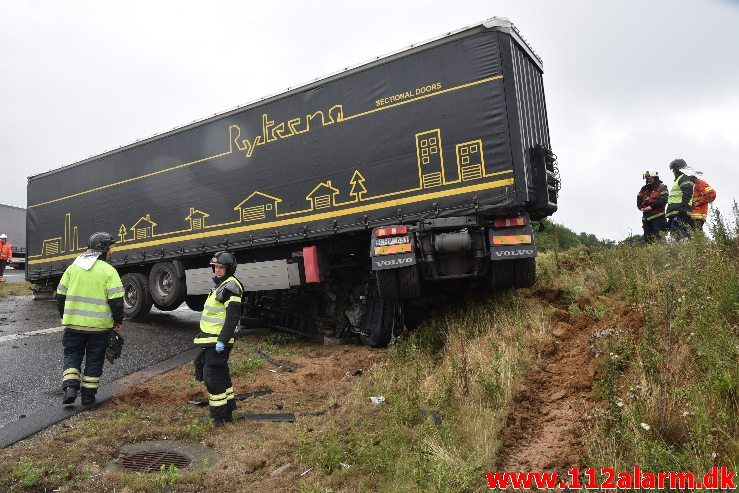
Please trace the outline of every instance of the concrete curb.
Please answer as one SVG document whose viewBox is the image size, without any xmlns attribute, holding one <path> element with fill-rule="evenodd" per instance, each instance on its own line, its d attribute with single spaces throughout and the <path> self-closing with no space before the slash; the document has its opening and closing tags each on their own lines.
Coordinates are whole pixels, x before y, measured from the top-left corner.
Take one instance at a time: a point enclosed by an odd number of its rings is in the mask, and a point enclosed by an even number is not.
<svg viewBox="0 0 739 493">
<path fill-rule="evenodd" d="M 140 384 L 193 360 L 201 349 L 195 348 L 121 378 L 98 390 L 96 403 L 94 405 L 82 407 L 78 398 L 75 405 L 52 407 L 37 410 L 31 415 L 26 418 L 8 423 L 0 429 L 0 449 L 10 446 L 76 414 L 95 408 L 107 401 L 116 394 L 124 391 L 126 387 Z"/>
</svg>

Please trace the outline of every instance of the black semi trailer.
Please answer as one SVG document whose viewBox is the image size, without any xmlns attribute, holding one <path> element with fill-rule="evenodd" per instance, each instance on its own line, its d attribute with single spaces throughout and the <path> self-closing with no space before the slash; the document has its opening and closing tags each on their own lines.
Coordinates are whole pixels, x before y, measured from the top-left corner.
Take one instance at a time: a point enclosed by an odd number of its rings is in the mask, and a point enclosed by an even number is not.
<svg viewBox="0 0 739 493">
<path fill-rule="evenodd" d="M 53 288 L 66 268 L 85 247 L 89 234 L 106 230 L 117 236 L 112 263 L 122 275 L 128 317 L 146 315 L 152 306 L 170 311 L 185 303 L 192 309 L 201 310 L 212 276 L 208 263 L 214 252 L 225 249 L 235 254 L 240 264 L 236 274 L 247 288 L 244 318 L 311 335 L 339 339 L 356 333 L 372 344 L 385 344 L 402 319 L 403 303 L 450 285 L 483 279 L 497 288 L 527 287 L 535 282 L 535 249 L 531 221 L 551 215 L 557 209 L 558 173 L 550 145 L 540 60 L 506 19 L 495 18 L 234 110 L 28 179 L 28 280 L 40 287 Z"/>
</svg>

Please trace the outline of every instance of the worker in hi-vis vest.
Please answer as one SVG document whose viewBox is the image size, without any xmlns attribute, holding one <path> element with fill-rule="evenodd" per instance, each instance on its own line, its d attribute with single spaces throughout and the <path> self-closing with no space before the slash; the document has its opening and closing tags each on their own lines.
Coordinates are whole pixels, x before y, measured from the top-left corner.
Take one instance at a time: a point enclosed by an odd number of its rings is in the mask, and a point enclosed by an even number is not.
<svg viewBox="0 0 739 493">
<path fill-rule="evenodd" d="M 232 420 L 233 412 L 236 408 L 235 396 L 228 365 L 229 354 L 234 344 L 234 333 L 240 318 L 243 289 L 243 285 L 234 275 L 237 265 L 235 257 L 226 251 L 215 253 L 210 263 L 215 275 L 213 279 L 215 286 L 211 291 L 204 305 L 200 322 L 200 331 L 193 342 L 202 348 L 194 361 L 196 379 L 204 382 L 209 394 L 209 418 L 203 416 L 202 421 L 212 419 L 215 426 L 219 427 Z"/>
<path fill-rule="evenodd" d="M 111 330 L 120 330 L 124 315 L 123 308 L 124 289 L 116 269 L 108 263 L 111 256 L 111 248 L 115 241 L 111 234 L 99 231 L 90 236 L 87 251 L 79 256 L 65 271 L 57 288 L 57 304 L 64 328 L 63 338 L 64 356 L 63 385 L 64 390 L 63 405 L 73 404 L 81 387 L 81 404 L 86 405 L 94 403 L 102 373 L 106 350 L 108 347 Z M 82 368 L 83 358 L 85 363 L 84 372 Z"/>
<path fill-rule="evenodd" d="M 674 238 L 684 238 L 690 236 L 694 224 L 690 214 L 692 210 L 692 205 L 695 182 L 694 172 L 683 159 L 675 159 L 670 163 L 669 167 L 673 172 L 675 180 L 669 194 L 667 205 L 666 214 L 670 236 Z"/>
</svg>

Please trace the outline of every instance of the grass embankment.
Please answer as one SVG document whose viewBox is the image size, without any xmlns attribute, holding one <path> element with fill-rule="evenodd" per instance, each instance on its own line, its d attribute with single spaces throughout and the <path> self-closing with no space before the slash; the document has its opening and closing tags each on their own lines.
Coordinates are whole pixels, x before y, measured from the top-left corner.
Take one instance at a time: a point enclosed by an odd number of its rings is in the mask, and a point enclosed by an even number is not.
<svg viewBox="0 0 739 493">
<path fill-rule="evenodd" d="M 592 434 L 591 463 L 626 468 L 635 464 L 654 470 L 688 470 L 704 472 L 713 464 L 722 464 L 737 469 L 739 457 L 739 238 L 734 230 L 731 235 L 712 242 L 700 234 L 689 242 L 653 245 L 645 248 L 624 247 L 615 249 L 603 257 L 598 268 L 601 278 L 600 291 L 631 304 L 644 316 L 643 326 L 628 330 L 617 330 L 597 343 L 603 356 L 603 373 L 598 388 L 598 394 L 606 404 Z"/>
<path fill-rule="evenodd" d="M 8 296 L 23 296 L 31 294 L 31 283 L 26 282 L 11 283 L 5 282 L 0 284 L 0 299 Z"/>
<path fill-rule="evenodd" d="M 279 338 L 249 339 L 231 357 L 237 393 L 273 386 L 275 394 L 243 403 L 241 411 L 275 412 L 277 404 L 299 415 L 296 424 L 249 424 L 241 422 L 217 430 L 197 423 L 203 411 L 183 403 L 200 390 L 187 366 L 129 391 L 101 409 L 80 415 L 0 454 L 0 491 L 96 491 L 160 492 L 165 485 L 172 491 L 297 491 L 301 493 L 448 491 L 486 491 L 484 472 L 507 466 L 533 465 L 615 467 L 626 471 L 635 465 L 652 470 L 705 470 L 713 464 L 738 468 L 739 250 L 734 230 L 714 243 L 701 236 L 688 242 L 659 244 L 646 247 L 620 246 L 595 252 L 581 248 L 544 254 L 539 259 L 540 282 L 533 290 L 491 294 L 438 313 L 386 351 L 354 347 L 322 347 Z M 211 471 L 201 467 L 189 473 L 172 470 L 153 475 L 110 473 L 102 468 L 126 442 L 166 438 L 203 441 L 225 456 Z M 246 350 L 246 344 L 262 344 L 267 351 L 296 366 L 296 373 L 276 373 Z M 541 461 L 547 445 L 540 436 L 554 444 L 570 439 L 572 448 L 560 462 Z M 364 367 L 362 377 L 346 377 L 343 372 Z M 378 406 L 369 401 L 373 394 L 386 397 Z M 567 422 L 562 424 L 558 409 L 568 409 Z M 271 472 L 290 462 L 285 472 L 272 476 Z"/>
</svg>

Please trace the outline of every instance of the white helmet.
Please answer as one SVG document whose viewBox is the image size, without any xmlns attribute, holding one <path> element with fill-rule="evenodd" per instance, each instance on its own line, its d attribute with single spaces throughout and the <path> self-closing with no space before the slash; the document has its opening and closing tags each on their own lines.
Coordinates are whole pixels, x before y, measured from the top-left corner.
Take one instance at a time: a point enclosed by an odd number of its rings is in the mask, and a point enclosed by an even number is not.
<svg viewBox="0 0 739 493">
<path fill-rule="evenodd" d="M 0 239 L 7 239 L 7 235 L 5 234 L 0 234 Z"/>
</svg>

